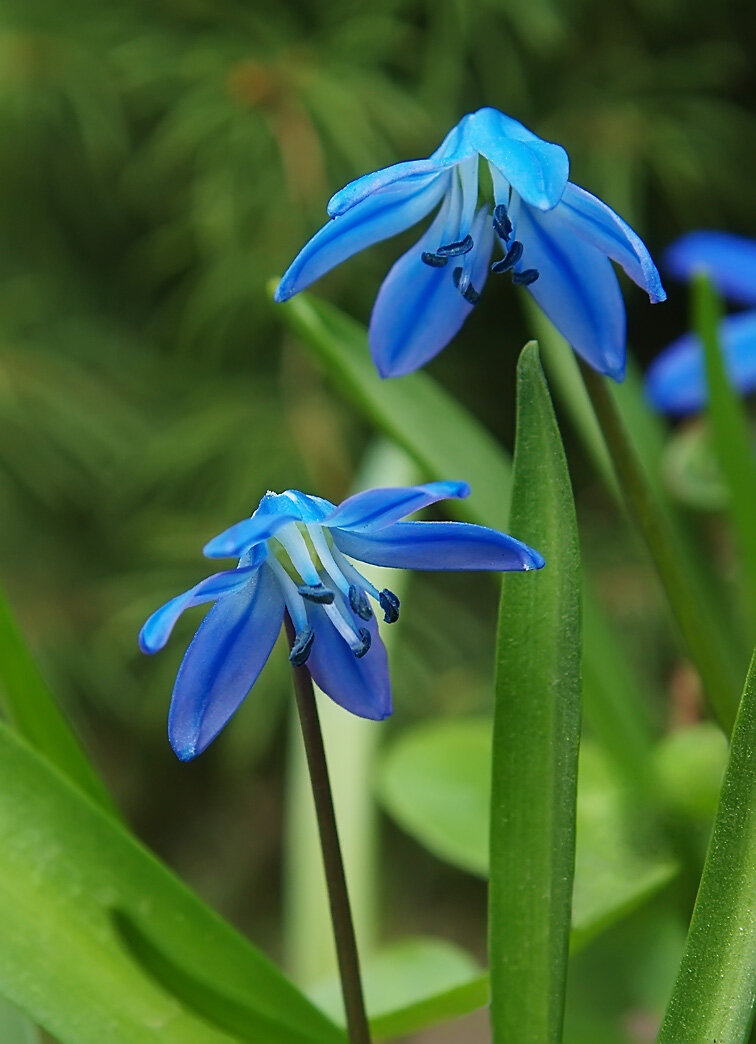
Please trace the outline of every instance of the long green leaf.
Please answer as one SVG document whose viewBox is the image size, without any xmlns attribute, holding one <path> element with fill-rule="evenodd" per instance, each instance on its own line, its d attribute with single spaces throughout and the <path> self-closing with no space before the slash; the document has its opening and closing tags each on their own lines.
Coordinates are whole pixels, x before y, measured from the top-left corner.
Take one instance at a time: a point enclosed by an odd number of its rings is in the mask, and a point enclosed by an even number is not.
<svg viewBox="0 0 756 1044">
<path fill-rule="evenodd" d="M 4 715 L 15 730 L 74 783 L 105 809 L 114 813 L 115 808 L 109 795 L 64 718 L 40 673 L 0 589 L 0 702 Z"/>
<path fill-rule="evenodd" d="M 343 1044 L 343 1034 L 291 985 L 275 967 L 189 891 L 119 825 L 84 796 L 10 730 L 0 724 L 0 916 L 3 944 L 0 948 L 0 993 L 65 1044 L 172 1044 L 213 1044 L 232 1040 L 253 1041 L 257 1044 Z"/>
<path fill-rule="evenodd" d="M 577 775 L 580 728 L 580 558 L 572 492 L 564 452 L 535 342 L 524 348 L 518 367 L 518 410 L 510 530 L 543 552 L 547 565 L 542 572 L 528 576 L 504 574 L 499 627 L 492 769 L 489 934 L 492 1020 L 495 1044 L 547 1044 L 560 1041 L 563 1019 L 574 865 Z"/>
<path fill-rule="evenodd" d="M 699 272 L 693 282 L 694 326 L 703 344 L 708 392 L 708 413 L 715 452 L 729 493 L 729 510 L 734 526 L 744 568 L 748 606 L 752 623 L 756 623 L 756 464 L 749 422 L 742 401 L 726 374 L 719 333 L 722 312 L 721 303 L 708 276 Z"/>
<path fill-rule="evenodd" d="M 731 741 L 730 753 L 708 852 L 678 977 L 668 1006 L 658 1044 L 740 1044 L 746 1040 L 753 1019 L 756 996 L 756 655 L 751 663 Z"/>
</svg>

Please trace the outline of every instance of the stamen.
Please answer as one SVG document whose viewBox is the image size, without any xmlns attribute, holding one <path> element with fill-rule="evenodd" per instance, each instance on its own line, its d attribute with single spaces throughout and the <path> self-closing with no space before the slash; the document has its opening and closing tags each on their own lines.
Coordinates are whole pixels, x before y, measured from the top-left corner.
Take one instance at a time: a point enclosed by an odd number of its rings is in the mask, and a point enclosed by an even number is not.
<svg viewBox="0 0 756 1044">
<path fill-rule="evenodd" d="M 472 250 L 474 243 L 472 236 L 468 233 L 463 240 L 440 246 L 437 250 L 435 256 L 442 258 L 446 258 L 458 256 L 466 254 Z"/>
<path fill-rule="evenodd" d="M 329 619 L 343 639 L 344 639 L 352 651 L 361 647 L 362 641 L 355 628 L 351 619 L 347 620 L 345 616 L 346 610 L 335 604 L 323 606 Z"/>
<path fill-rule="evenodd" d="M 360 628 L 358 633 L 361 641 L 361 645 L 358 648 L 352 647 L 352 652 L 357 659 L 361 658 L 369 651 L 371 644 L 371 636 L 369 631 L 364 628 Z"/>
<path fill-rule="evenodd" d="M 534 268 L 530 268 L 519 272 L 515 272 L 512 277 L 512 282 L 517 285 L 527 286 L 533 283 L 538 279 L 540 274 L 538 270 Z"/>
<path fill-rule="evenodd" d="M 357 570 L 347 558 L 334 545 L 333 550 L 333 555 L 337 565 L 349 583 L 361 589 L 372 597 L 379 602 L 379 593 L 375 586 L 361 573 Z"/>
<path fill-rule="evenodd" d="M 491 271 L 498 274 L 503 273 L 511 269 L 521 258 L 523 251 L 523 244 L 519 241 L 515 240 L 509 248 L 503 259 L 495 263 L 491 267 Z"/>
<path fill-rule="evenodd" d="M 348 597 L 350 606 L 353 612 L 363 620 L 371 619 L 372 613 L 365 591 L 355 585 L 350 585 Z"/>
<path fill-rule="evenodd" d="M 444 267 L 448 262 L 448 257 L 431 252 L 425 251 L 421 255 L 421 260 L 430 267 L 437 268 Z"/>
<path fill-rule="evenodd" d="M 276 575 L 282 591 L 288 612 L 298 633 L 305 630 L 308 626 L 308 619 L 305 603 L 299 594 L 296 586 L 284 568 L 274 555 L 270 555 L 266 562 Z"/>
<path fill-rule="evenodd" d="M 309 626 L 297 633 L 289 655 L 289 659 L 293 666 L 303 666 L 309 657 L 314 640 L 314 630 Z"/>
<path fill-rule="evenodd" d="M 317 604 L 331 604 L 334 600 L 334 592 L 322 584 L 314 585 L 305 584 L 297 587 L 298 593 L 304 598 Z"/>
<path fill-rule="evenodd" d="M 461 266 L 454 269 L 453 276 L 454 285 L 460 292 L 465 300 L 470 304 L 474 306 L 480 301 L 480 294 L 469 281 L 469 277 L 463 279 L 463 269 Z"/>
<path fill-rule="evenodd" d="M 387 589 L 380 591 L 379 600 L 380 605 L 384 612 L 384 622 L 390 624 L 395 622 L 399 619 L 400 600 L 394 593 Z"/>
<path fill-rule="evenodd" d="M 506 205 L 501 202 L 495 206 L 493 213 L 493 223 L 495 231 L 501 239 L 506 240 L 511 235 L 513 228 L 511 220 L 509 218 Z"/>
</svg>

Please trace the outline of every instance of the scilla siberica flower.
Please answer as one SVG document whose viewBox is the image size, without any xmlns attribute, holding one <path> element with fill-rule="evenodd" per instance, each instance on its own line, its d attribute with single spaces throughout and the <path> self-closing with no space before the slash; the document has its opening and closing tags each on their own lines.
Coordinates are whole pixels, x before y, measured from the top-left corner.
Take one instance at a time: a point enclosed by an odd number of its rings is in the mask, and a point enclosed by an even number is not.
<svg viewBox="0 0 756 1044">
<path fill-rule="evenodd" d="M 753 307 L 722 319 L 719 332 L 726 369 L 734 386 L 745 394 L 756 390 L 756 304 L 756 240 L 722 232 L 701 230 L 688 233 L 671 245 L 664 259 L 665 268 L 678 279 L 689 279 L 696 271 L 705 271 L 724 296 L 733 302 Z M 703 348 L 699 338 L 694 333 L 686 333 L 671 344 L 654 360 L 646 376 L 646 392 L 652 404 L 662 412 L 680 415 L 701 411 L 708 397 Z"/>
<path fill-rule="evenodd" d="M 490 107 L 464 116 L 429 158 L 399 163 L 357 179 L 335 194 L 327 206 L 331 220 L 307 243 L 282 278 L 274 297 L 283 302 L 352 255 L 415 224 L 439 207 L 435 217 L 418 242 L 393 265 L 380 289 L 371 316 L 369 338 L 374 361 L 382 377 L 410 374 L 438 353 L 456 334 L 478 300 L 489 273 L 511 273 L 512 281 L 526 288 L 571 345 L 593 368 L 620 381 L 625 371 L 625 309 L 618 282 L 609 258 L 617 262 L 654 303 L 666 299 L 657 270 L 642 240 L 615 212 L 595 196 L 568 181 L 569 161 L 564 148 L 542 140 L 517 121 Z M 490 266 L 495 244 L 503 256 Z"/>
<path fill-rule="evenodd" d="M 370 599 L 379 605 L 388 624 L 399 618 L 399 600 L 390 590 L 377 590 L 355 567 L 349 559 L 385 566 L 426 570 L 479 570 L 500 571 L 540 569 L 545 562 L 538 552 L 510 536 L 482 526 L 456 522 L 399 521 L 407 515 L 442 499 L 467 496 L 470 488 L 463 482 L 445 481 L 405 488 L 373 489 L 348 498 L 337 507 L 326 500 L 294 490 L 265 494 L 254 514 L 212 539 L 203 550 L 211 558 L 240 556 L 237 568 L 217 573 L 165 604 L 147 620 L 140 634 L 140 648 L 150 654 L 163 648 L 180 614 L 189 607 L 215 601 L 188 648 L 176 678 L 169 716 L 169 739 L 180 760 L 191 760 L 207 747 L 242 703 L 268 658 L 287 612 L 297 634 L 289 658 L 295 666 L 306 663 L 315 683 L 337 703 L 358 716 L 381 721 L 392 712 L 391 691 L 385 647 L 380 638 Z"/>
</svg>

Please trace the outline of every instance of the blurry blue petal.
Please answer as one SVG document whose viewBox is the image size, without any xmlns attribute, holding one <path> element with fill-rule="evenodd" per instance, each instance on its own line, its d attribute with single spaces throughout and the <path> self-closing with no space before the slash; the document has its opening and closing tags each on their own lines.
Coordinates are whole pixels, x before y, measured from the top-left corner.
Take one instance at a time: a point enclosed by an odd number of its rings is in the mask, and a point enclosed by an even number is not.
<svg viewBox="0 0 756 1044">
<path fill-rule="evenodd" d="M 548 210 L 558 203 L 565 189 L 569 173 L 569 158 L 561 146 L 544 141 L 517 121 L 493 108 L 482 108 L 473 114 L 470 132 L 470 139 L 475 149 L 499 170 L 519 195 L 528 203 L 542 210 Z"/>
<path fill-rule="evenodd" d="M 600 251 L 574 234 L 569 224 L 564 219 L 562 206 L 544 213 L 522 206 L 516 221 L 516 238 L 524 243 L 524 253 L 518 268 L 539 270 L 539 278 L 526 288 L 552 322 L 576 351 L 596 370 L 620 381 L 624 376 L 626 353 L 625 308 L 616 275 L 608 258 Z"/>
<path fill-rule="evenodd" d="M 432 175 L 396 183 L 368 197 L 339 217 L 333 218 L 315 234 L 299 253 L 284 275 L 274 295 L 277 302 L 286 300 L 356 253 L 415 224 L 428 214 L 438 202 L 446 190 L 448 177 L 441 175 Z"/>
<path fill-rule="evenodd" d="M 440 500 L 452 498 L 463 498 L 469 495 L 470 489 L 467 483 L 458 481 L 439 481 L 411 487 L 371 489 L 349 497 L 322 523 L 328 527 L 339 527 L 351 530 L 379 529 L 397 521 L 408 515 Z"/>
<path fill-rule="evenodd" d="M 699 230 L 686 234 L 676 241 L 667 251 L 664 258 L 664 268 L 677 278 L 687 279 L 698 270 L 707 271 L 715 284 L 724 295 L 735 302 L 746 304 L 756 304 L 756 240 L 718 231 Z"/>
<path fill-rule="evenodd" d="M 188 608 L 218 599 L 245 586 L 259 567 L 259 560 L 244 567 L 215 574 L 202 581 L 189 590 L 172 599 L 151 615 L 142 628 L 139 635 L 139 645 L 142 652 L 152 654 L 162 649 L 168 640 L 175 624 L 182 613 Z"/>
<path fill-rule="evenodd" d="M 647 292 L 652 303 L 658 303 L 667 299 L 658 271 L 643 241 L 609 206 L 585 190 L 572 183 L 568 183 L 559 208 L 560 217 L 581 237 L 622 266 L 626 273 L 636 284 Z"/>
<path fill-rule="evenodd" d="M 540 569 L 545 562 L 538 552 L 512 537 L 483 526 L 457 522 L 398 522 L 374 534 L 366 535 L 340 530 L 334 532 L 334 541 L 339 550 L 353 558 L 376 565 L 391 567 L 443 571 L 468 570 L 503 571 Z"/>
<path fill-rule="evenodd" d="M 335 217 L 341 215 L 369 196 L 400 181 L 405 182 L 408 189 L 420 179 L 443 171 L 475 153 L 467 132 L 472 117 L 468 115 L 463 118 L 449 133 L 435 152 L 427 159 L 401 162 L 363 176 L 351 182 L 332 196 L 327 207 L 328 216 Z"/>
<path fill-rule="evenodd" d="M 422 261 L 422 252 L 434 252 L 442 241 L 440 237 L 445 224 L 446 207 L 442 207 L 436 219 L 419 242 L 400 258 L 390 270 L 379 291 L 374 305 L 369 328 L 369 338 L 372 355 L 379 373 L 385 377 L 402 375 L 413 372 L 444 348 L 460 329 L 473 307 L 456 288 L 453 277 L 457 259 L 451 258 L 445 267 L 431 267 Z M 493 228 L 487 208 L 481 208 L 471 230 L 474 243 L 473 252 L 465 259 L 472 265 L 471 284 L 479 294 L 486 282 L 493 243 Z"/>
<path fill-rule="evenodd" d="M 281 510 L 276 513 L 268 512 L 256 512 L 252 517 L 243 520 L 227 529 L 207 543 L 202 551 L 209 558 L 220 558 L 240 555 L 251 546 L 266 540 L 287 523 L 301 520 L 301 513 L 292 504 L 292 509 L 288 514 Z"/>
<path fill-rule="evenodd" d="M 708 397 L 703 352 L 699 339 L 694 334 L 686 334 L 675 341 L 654 360 L 646 376 L 646 392 L 653 405 L 661 411 L 681 415 L 702 409 Z M 726 318 L 719 327 L 726 369 L 734 386 L 744 394 L 756 390 L 756 312 L 748 312 Z"/>
<path fill-rule="evenodd" d="M 243 590 L 222 599 L 208 613 L 187 650 L 176 679 L 169 715 L 169 736 L 172 747 L 180 759 L 186 761 L 200 754 L 217 735 L 240 705 L 253 685 L 269 656 L 281 627 L 284 609 L 283 597 L 274 575 L 268 566 L 263 563 L 256 576 Z"/>
<path fill-rule="evenodd" d="M 371 647 L 362 658 L 355 657 L 347 644 L 335 629 L 321 606 L 312 606 L 309 616 L 315 635 L 307 666 L 316 684 L 335 702 L 357 716 L 374 720 L 383 720 L 392 713 L 391 689 L 386 650 L 380 637 L 374 614 L 368 621 L 361 620 L 348 610 L 356 629 L 367 628 L 371 635 Z"/>
</svg>

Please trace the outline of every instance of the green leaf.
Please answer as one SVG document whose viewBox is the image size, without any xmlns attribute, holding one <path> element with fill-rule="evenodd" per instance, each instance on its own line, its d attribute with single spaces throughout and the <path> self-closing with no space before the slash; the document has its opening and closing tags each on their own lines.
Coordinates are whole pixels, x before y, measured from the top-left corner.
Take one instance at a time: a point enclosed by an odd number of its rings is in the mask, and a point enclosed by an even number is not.
<svg viewBox="0 0 756 1044">
<path fill-rule="evenodd" d="M 0 920 L 3 926 L 3 945 L 0 949 L 0 993 L 61 1041 L 79 1044 L 150 1044 L 210 1044 L 232 1040 L 253 1041 L 257 1044 L 343 1044 L 343 1036 L 268 960 L 211 911 L 118 824 L 84 796 L 10 730 L 0 724 Z"/>
<path fill-rule="evenodd" d="M 523 1044 L 558 1044 L 562 1031 L 573 883 L 581 685 L 580 560 L 572 491 L 564 453 L 535 342 L 524 347 L 518 366 L 517 424 L 510 531 L 542 552 L 547 564 L 542 571 L 528 575 L 503 574 L 500 613 L 493 739 L 489 905 L 489 940 L 493 1037 L 495 1044 L 517 1040 Z"/>
<path fill-rule="evenodd" d="M 411 938 L 397 941 L 373 954 L 361 963 L 366 1005 L 374 1038 L 384 1038 L 408 1034 L 433 1023 L 474 1009 L 466 1006 L 459 1010 L 449 1007 L 463 997 L 470 997 L 475 1008 L 487 1002 L 487 980 L 475 959 L 459 947 L 442 939 L 430 938 Z M 311 997 L 329 1016 L 343 1023 L 343 1009 L 338 978 L 332 978 L 309 991 Z"/>
<path fill-rule="evenodd" d="M 756 995 L 756 805 L 756 655 L 749 670 L 732 737 L 729 758 L 711 838 L 680 969 L 659 1036 L 659 1044 L 700 1044 L 711 1041 L 720 1044 L 740 1044 L 748 1038 Z"/>
<path fill-rule="evenodd" d="M 722 317 L 721 303 L 707 275 L 699 272 L 693 279 L 693 298 L 694 326 L 703 344 L 708 392 L 708 414 L 714 448 L 729 495 L 729 510 L 734 526 L 744 569 L 748 604 L 752 623 L 756 623 L 756 465 L 750 428 L 743 402 L 727 376 L 720 341 L 719 330 Z"/>
<path fill-rule="evenodd" d="M 0 1040 L 5 1044 L 41 1044 L 39 1031 L 27 1017 L 5 1001 L 0 998 Z"/>
<path fill-rule="evenodd" d="M 444 862 L 480 876 L 489 875 L 489 812 L 492 741 L 491 721 L 483 717 L 421 724 L 406 730 L 384 753 L 378 777 L 378 794 L 384 808 L 408 833 Z M 573 903 L 571 948 L 575 950 L 643 902 L 674 877 L 679 867 L 637 828 L 637 816 L 621 777 L 596 745 L 582 741 L 577 804 L 577 852 Z"/>
<path fill-rule="evenodd" d="M 407 452 L 426 473 L 441 478 L 460 478 L 468 482 L 473 490 L 474 508 L 461 500 L 457 512 L 466 517 L 485 516 L 488 525 L 504 528 L 508 515 L 511 469 L 508 457 L 479 423 L 431 378 L 420 372 L 399 379 L 385 380 L 380 378 L 369 354 L 365 328 L 333 306 L 305 292 L 276 307 L 284 321 L 297 333 L 315 356 L 366 417 Z"/>
<path fill-rule="evenodd" d="M 674 430 L 664 448 L 662 460 L 662 475 L 670 494 L 685 506 L 701 511 L 722 511 L 728 504 L 728 491 L 715 455 L 708 426 L 699 420 Z"/>
<path fill-rule="evenodd" d="M 15 730 L 75 784 L 106 810 L 115 814 L 115 806 L 51 695 L 13 618 L 9 607 L 0 589 L 0 701 L 4 715 Z"/>
</svg>

